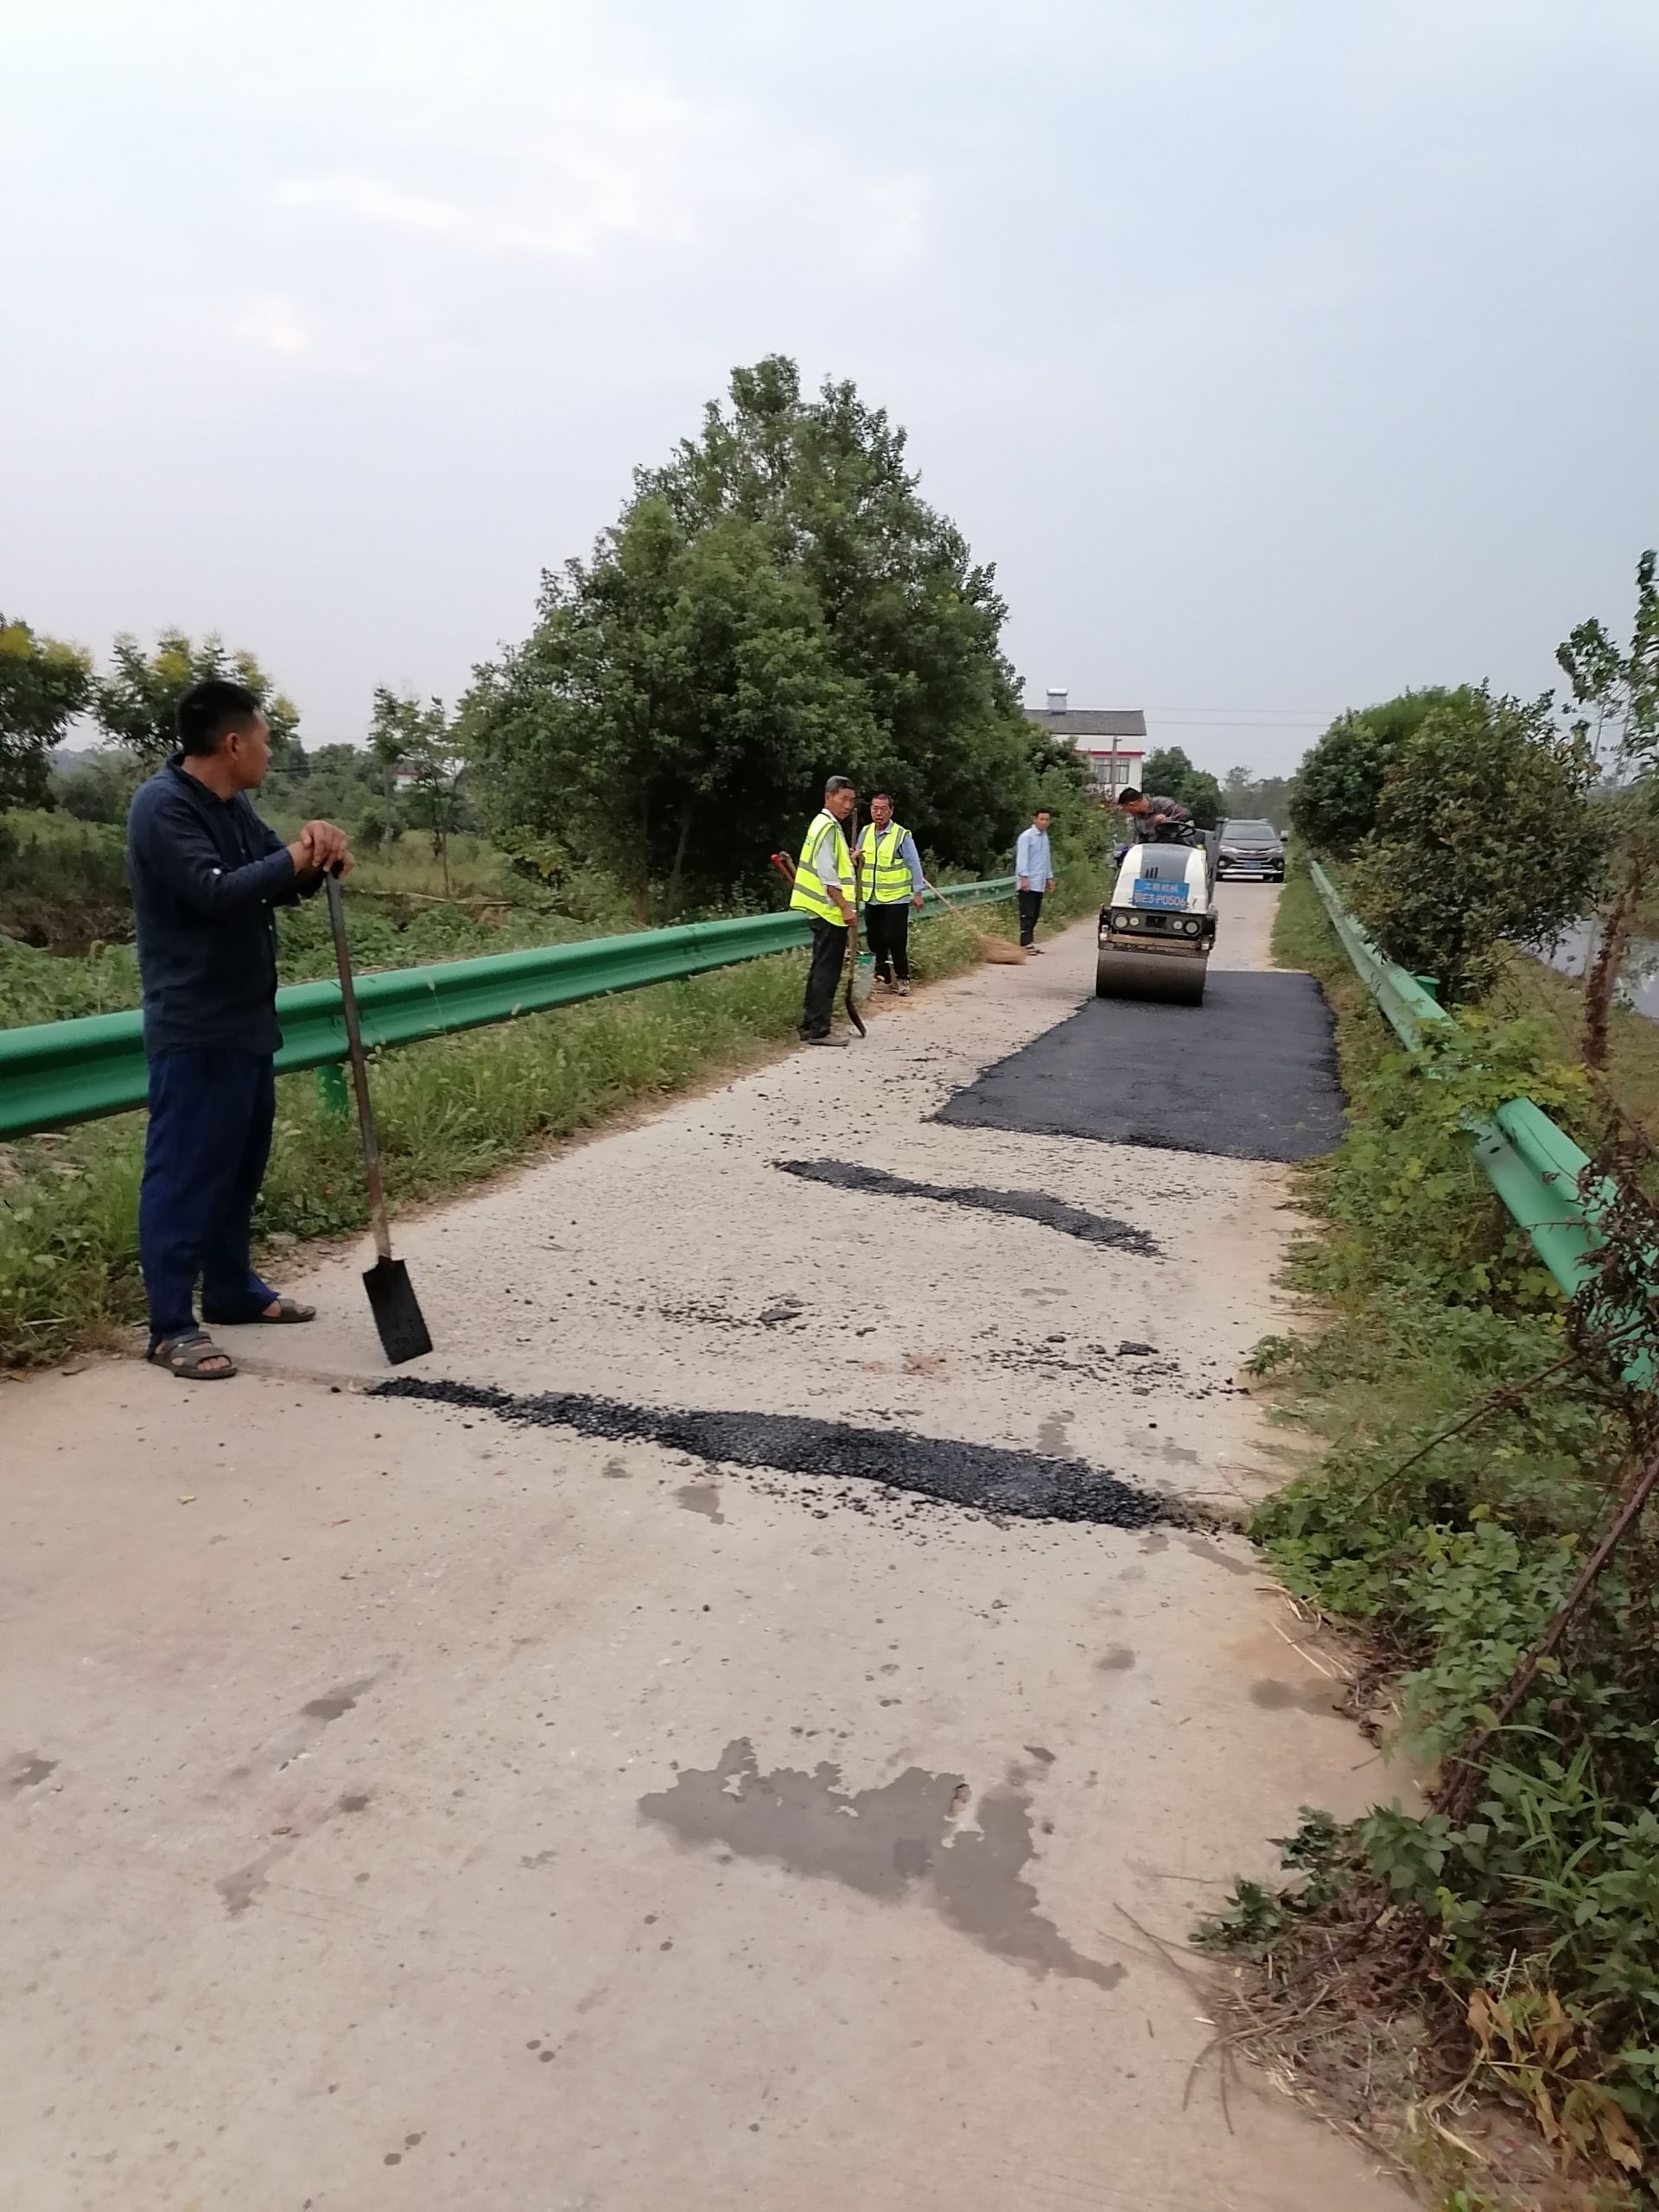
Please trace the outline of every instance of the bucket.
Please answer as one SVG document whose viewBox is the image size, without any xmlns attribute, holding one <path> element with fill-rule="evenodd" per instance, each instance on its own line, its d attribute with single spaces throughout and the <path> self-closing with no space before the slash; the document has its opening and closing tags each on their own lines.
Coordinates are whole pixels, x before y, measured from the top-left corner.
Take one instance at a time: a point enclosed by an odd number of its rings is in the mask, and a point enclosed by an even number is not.
<svg viewBox="0 0 1659 2212">
<path fill-rule="evenodd" d="M 856 958 L 853 990 L 854 1004 L 861 1006 L 868 1000 L 873 988 L 874 972 L 874 957 L 868 953 L 861 953 Z"/>
</svg>

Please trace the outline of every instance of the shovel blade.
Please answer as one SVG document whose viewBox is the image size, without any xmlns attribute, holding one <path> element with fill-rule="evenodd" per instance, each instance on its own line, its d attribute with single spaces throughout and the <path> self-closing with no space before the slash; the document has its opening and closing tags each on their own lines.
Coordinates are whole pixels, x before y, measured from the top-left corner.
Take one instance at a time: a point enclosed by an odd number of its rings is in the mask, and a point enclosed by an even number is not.
<svg viewBox="0 0 1659 2212">
<path fill-rule="evenodd" d="M 378 1331 L 389 1364 L 397 1365 L 424 1355 L 434 1348 L 404 1262 L 391 1259 L 379 1259 L 362 1276 Z"/>
</svg>

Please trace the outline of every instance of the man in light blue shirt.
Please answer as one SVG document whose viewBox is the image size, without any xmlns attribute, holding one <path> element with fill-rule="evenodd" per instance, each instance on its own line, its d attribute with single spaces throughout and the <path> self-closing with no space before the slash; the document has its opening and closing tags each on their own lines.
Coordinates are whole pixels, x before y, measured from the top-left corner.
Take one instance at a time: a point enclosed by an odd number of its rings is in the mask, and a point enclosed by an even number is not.
<svg viewBox="0 0 1659 2212">
<path fill-rule="evenodd" d="M 1020 944 L 1031 953 L 1041 953 L 1044 949 L 1034 944 L 1034 933 L 1046 893 L 1054 888 L 1049 836 L 1050 811 L 1044 806 L 1035 811 L 1032 824 L 1020 834 L 1016 845 L 1015 861 Z"/>
</svg>

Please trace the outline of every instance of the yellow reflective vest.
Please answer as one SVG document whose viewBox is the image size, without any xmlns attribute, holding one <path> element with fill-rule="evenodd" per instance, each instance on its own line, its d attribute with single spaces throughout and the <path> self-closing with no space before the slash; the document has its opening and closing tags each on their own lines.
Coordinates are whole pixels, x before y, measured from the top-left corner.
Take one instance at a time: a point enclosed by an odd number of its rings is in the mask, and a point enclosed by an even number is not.
<svg viewBox="0 0 1659 2212">
<path fill-rule="evenodd" d="M 817 858 L 826 838 L 833 836 L 833 858 L 844 892 L 851 904 L 853 873 L 851 856 L 842 826 L 827 810 L 820 811 L 810 826 L 798 861 L 796 880 L 790 903 L 791 908 L 844 928 L 845 917 L 823 890 L 817 868 Z"/>
<path fill-rule="evenodd" d="M 868 903 L 890 904 L 907 902 L 913 893 L 909 867 L 899 856 L 899 849 L 909 832 L 895 821 L 878 835 L 874 823 L 867 824 L 860 839 L 859 852 L 861 866 L 861 889 Z"/>
</svg>

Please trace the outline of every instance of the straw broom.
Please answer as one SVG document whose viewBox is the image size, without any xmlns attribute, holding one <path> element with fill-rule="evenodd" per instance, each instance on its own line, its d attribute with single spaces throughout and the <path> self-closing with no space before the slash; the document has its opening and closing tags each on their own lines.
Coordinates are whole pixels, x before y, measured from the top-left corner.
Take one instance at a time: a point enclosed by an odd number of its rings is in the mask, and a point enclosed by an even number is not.
<svg viewBox="0 0 1659 2212">
<path fill-rule="evenodd" d="M 974 928 L 941 891 L 929 883 L 924 888 L 942 908 L 954 933 L 973 950 L 976 958 L 995 964 L 1024 964 L 1027 949 L 995 934 Z"/>
</svg>

